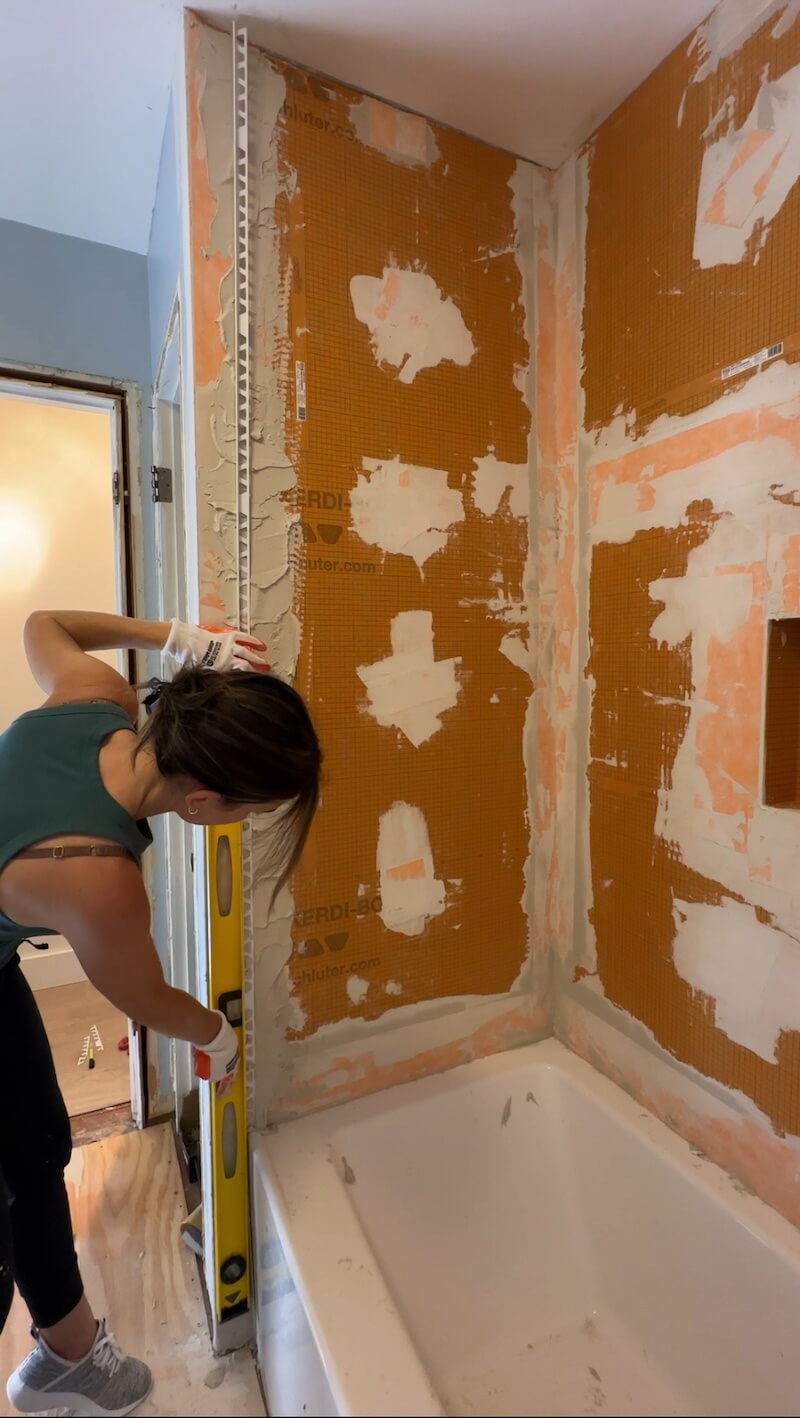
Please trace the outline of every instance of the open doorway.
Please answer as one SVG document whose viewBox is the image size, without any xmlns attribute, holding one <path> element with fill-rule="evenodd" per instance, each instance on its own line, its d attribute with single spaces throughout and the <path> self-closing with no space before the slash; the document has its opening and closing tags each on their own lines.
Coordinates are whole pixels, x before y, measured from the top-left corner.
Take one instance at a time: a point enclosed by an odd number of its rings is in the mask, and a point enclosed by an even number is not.
<svg viewBox="0 0 800 1418">
<path fill-rule="evenodd" d="M 117 614 L 127 607 L 127 545 L 119 400 L 112 396 L 11 380 L 0 383 L 0 620 L 3 628 L 4 672 L 0 686 L 0 733 L 19 715 L 40 705 L 43 697 L 28 668 L 23 649 L 23 626 L 33 609 L 90 608 Z M 61 1088 L 72 1119 L 113 1109 L 119 1122 L 130 1116 L 131 1092 L 127 1019 L 92 987 L 67 941 L 51 937 L 22 947 L 21 966 L 35 994 L 49 1037 Z M 112 651 L 99 656 L 126 673 L 124 658 Z"/>
</svg>

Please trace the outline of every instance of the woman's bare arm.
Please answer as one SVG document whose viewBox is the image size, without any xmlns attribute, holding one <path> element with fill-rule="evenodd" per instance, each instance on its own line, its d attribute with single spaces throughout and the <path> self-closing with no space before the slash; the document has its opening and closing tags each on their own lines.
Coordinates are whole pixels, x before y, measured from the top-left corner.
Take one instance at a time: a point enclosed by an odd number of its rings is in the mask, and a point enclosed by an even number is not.
<svg viewBox="0 0 800 1418">
<path fill-rule="evenodd" d="M 74 611 L 37 611 L 28 618 L 25 628 L 25 650 L 30 667 L 39 686 L 52 700 L 106 698 L 117 702 L 135 717 L 136 709 L 135 695 L 124 678 L 110 666 L 95 658 L 91 652 L 109 649 L 161 650 L 170 632 L 170 623 L 147 621 L 92 612 Z"/>
<path fill-rule="evenodd" d="M 90 982 L 116 1007 L 139 1024 L 167 1036 L 185 1040 L 201 1048 L 213 1041 L 220 1028 L 219 1016 L 206 1008 L 188 994 L 167 985 L 150 930 L 150 909 L 143 883 L 135 865 L 120 859 L 91 859 L 93 875 L 82 888 L 77 882 L 86 874 L 86 864 L 71 864 L 67 867 L 74 879 L 59 894 L 53 924 L 72 946 Z"/>
</svg>

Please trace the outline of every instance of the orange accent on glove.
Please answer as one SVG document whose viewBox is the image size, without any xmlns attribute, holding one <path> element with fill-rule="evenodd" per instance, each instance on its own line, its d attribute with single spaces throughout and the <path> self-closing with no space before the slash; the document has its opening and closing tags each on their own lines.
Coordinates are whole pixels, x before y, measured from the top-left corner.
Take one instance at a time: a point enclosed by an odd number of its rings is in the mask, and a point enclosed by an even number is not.
<svg viewBox="0 0 800 1418">
<path fill-rule="evenodd" d="M 266 643 L 254 636 L 247 636 L 237 631 L 238 638 L 243 643 L 258 651 L 267 649 Z M 202 623 L 199 627 L 211 634 L 226 634 L 236 631 L 236 627 L 225 625 L 214 625 Z M 269 664 L 266 663 L 252 666 L 252 669 L 266 673 L 270 672 L 273 667 Z"/>
</svg>

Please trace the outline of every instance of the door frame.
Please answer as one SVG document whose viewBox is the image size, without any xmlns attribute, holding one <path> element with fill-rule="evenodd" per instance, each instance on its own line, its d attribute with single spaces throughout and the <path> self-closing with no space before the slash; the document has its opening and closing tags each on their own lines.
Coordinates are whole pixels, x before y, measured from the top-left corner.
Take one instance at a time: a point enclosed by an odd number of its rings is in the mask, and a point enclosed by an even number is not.
<svg viewBox="0 0 800 1418">
<path fill-rule="evenodd" d="M 144 599 L 141 535 L 137 533 L 131 498 L 131 479 L 132 449 L 130 405 L 139 396 L 135 386 L 121 381 L 106 381 L 89 377 L 65 375 L 55 372 L 0 364 L 0 391 L 47 402 L 109 408 L 112 413 L 112 494 L 116 511 L 115 528 L 117 535 L 117 597 L 120 614 L 135 616 Z M 136 683 L 136 652 L 130 651 L 123 655 L 126 670 L 132 683 Z M 137 436 L 135 450 L 138 454 L 139 440 Z"/>
<path fill-rule="evenodd" d="M 141 467 L 141 444 L 140 431 L 141 392 L 134 383 L 69 373 L 41 367 L 0 363 L 0 391 L 19 397 L 79 406 L 109 408 L 112 414 L 112 496 L 114 500 L 117 553 L 117 591 L 118 613 L 137 617 L 144 605 L 144 562 L 141 523 L 141 498 L 133 497 L 131 471 Z M 133 1121 L 139 1129 L 146 1125 L 148 1118 L 147 1030 L 129 1020 L 130 1105 Z M 120 670 L 133 685 L 140 682 L 137 651 L 120 654 Z M 148 867 L 145 859 L 144 876 L 148 885 Z"/>
<path fill-rule="evenodd" d="M 183 446 L 184 394 L 182 311 L 179 286 L 174 295 L 153 384 L 153 440 L 154 466 L 169 466 L 172 476 L 172 501 L 156 502 L 154 526 L 159 616 L 161 620 L 188 619 L 187 528 Z M 192 877 L 197 850 L 196 831 L 171 813 L 164 820 L 164 842 L 168 959 L 165 963 L 170 985 L 196 995 L 196 962 L 192 945 L 195 934 L 195 892 Z M 184 1125 L 197 1123 L 197 1086 L 192 1067 L 190 1046 L 174 1039 L 169 1042 L 170 1081 L 174 1099 L 176 1128 L 180 1134 Z"/>
</svg>

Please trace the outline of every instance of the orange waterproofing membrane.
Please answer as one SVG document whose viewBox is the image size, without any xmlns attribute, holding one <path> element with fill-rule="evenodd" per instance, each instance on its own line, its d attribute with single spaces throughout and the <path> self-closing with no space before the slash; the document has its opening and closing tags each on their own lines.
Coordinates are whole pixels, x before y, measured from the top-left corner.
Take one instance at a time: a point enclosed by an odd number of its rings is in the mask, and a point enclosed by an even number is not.
<svg viewBox="0 0 800 1418">
<path fill-rule="evenodd" d="M 522 617 L 528 520 L 513 514 L 506 487 L 490 517 L 476 507 L 473 479 L 476 457 L 526 466 L 530 418 L 514 374 L 527 360 L 511 191 L 514 159 L 419 120 L 418 152 L 439 151 L 434 162 L 399 160 L 392 150 L 398 122 L 410 119 L 342 88 L 279 65 L 288 86 L 279 139 L 280 160 L 297 177 L 292 196 L 282 195 L 277 208 L 285 286 L 289 290 L 290 370 L 304 362 L 308 417 L 298 418 L 295 380 L 285 383 L 288 441 L 298 480 L 291 502 L 301 515 L 304 539 L 296 554 L 296 610 L 304 628 L 297 684 L 311 706 L 325 746 L 327 783 L 311 850 L 295 881 L 295 952 L 289 969 L 305 1016 L 304 1033 L 353 1013 L 375 1018 L 393 1003 L 508 990 L 521 969 L 527 946 L 523 872 L 528 850 L 522 732 L 531 682 L 499 650 L 510 621 Z M 463 519 L 452 524 L 444 546 L 419 568 L 408 554 L 387 554 L 352 531 L 351 495 L 369 460 L 385 464 L 397 459 L 404 467 L 440 470 L 463 501 Z M 390 657 L 392 618 L 416 610 L 432 615 L 434 661 L 457 660 L 458 701 L 422 745 L 368 713 L 359 669 Z M 387 931 L 378 912 L 382 898 L 376 855 L 381 818 L 398 800 L 419 807 L 427 824 L 435 875 L 444 885 L 446 907 L 417 934 Z M 454 303 L 475 348 L 466 367 L 445 358 L 407 381 L 398 363 L 418 321 L 436 320 L 427 288 L 402 290 L 403 275 L 434 281 L 443 299 Z M 397 319 L 398 365 L 378 362 L 367 325 L 356 318 L 350 281 L 371 278 L 372 318 L 379 326 Z M 410 881 L 418 854 L 388 864 L 389 879 Z M 356 140 L 356 113 L 362 103 L 366 130 L 388 153 Z M 347 988 L 353 973 L 369 985 L 362 1002 L 354 1004 Z M 404 485 L 420 475 L 401 471 L 394 496 L 401 517 Z M 420 677 L 419 695 L 436 694 Z"/>
<path fill-rule="evenodd" d="M 716 60 L 714 27 L 676 50 L 599 131 L 589 147 L 584 338 L 585 427 L 609 449 L 590 458 L 587 517 L 592 544 L 588 592 L 589 674 L 591 687 L 589 848 L 594 946 L 582 926 L 575 978 L 596 974 L 606 999 L 646 1026 L 657 1042 L 681 1061 L 753 1100 L 779 1132 L 800 1133 L 800 1016 L 800 922 L 796 912 L 798 832 L 790 816 L 762 807 L 760 795 L 766 621 L 797 612 L 799 448 L 796 362 L 800 345 L 800 184 L 788 174 L 800 60 L 800 27 L 794 6 L 772 7 L 768 18 L 736 51 Z M 771 346 L 764 372 L 750 394 L 729 366 Z M 784 757 L 796 763 L 798 723 L 783 713 Z M 654 418 L 695 413 L 694 424 L 673 417 L 655 437 Z M 711 404 L 730 389 L 734 404 Z"/>
<path fill-rule="evenodd" d="M 729 177 L 744 173 L 753 193 L 741 230 L 783 173 L 779 95 L 759 112 L 759 66 L 770 51 L 762 88 L 790 75 L 799 58 L 796 23 L 773 35 L 783 12 L 772 5 L 768 25 L 704 74 L 702 49 L 682 47 L 601 130 L 588 156 L 583 385 L 588 435 L 605 439 L 576 478 L 577 283 L 583 254 L 560 205 L 557 242 L 543 215 L 536 249 L 537 521 L 533 549 L 537 583 L 534 849 L 540 893 L 533 925 L 536 960 L 555 942 L 587 992 L 598 983 L 616 1018 L 642 1022 L 667 1052 L 758 1103 L 777 1129 L 799 1132 L 797 1034 L 779 999 L 792 1000 L 796 863 L 800 847 L 784 814 L 777 828 L 759 801 L 765 621 L 800 611 L 800 533 L 791 519 L 800 482 L 792 366 L 798 345 L 797 268 L 789 225 L 797 186 L 744 239 L 742 259 L 702 266 L 694 254 L 704 154 L 730 132 L 733 151 L 701 213 L 700 247 L 729 230 Z M 488 514 L 477 505 L 476 458 L 522 466 L 529 428 L 516 365 L 527 361 L 509 194 L 509 159 L 262 57 L 263 75 L 282 78 L 274 196 L 258 211 L 257 233 L 274 233 L 281 284 L 259 283 L 255 380 L 275 375 L 286 456 L 286 509 L 302 521 L 302 545 L 290 538 L 301 639 L 300 674 L 327 743 L 329 780 L 317 833 L 295 890 L 294 944 L 267 974 L 278 1006 L 270 1016 L 288 1038 L 313 1044 L 321 1026 L 373 1018 L 407 1003 L 509 988 L 525 955 L 528 926 L 520 906 L 526 838 L 520 738 L 529 684 L 500 646 L 522 616 L 524 541 L 509 482 Z M 230 108 L 203 29 L 191 93 L 195 330 L 203 605 L 206 616 L 230 615 L 231 499 L 216 469 L 230 462 Z M 434 661 L 460 660 L 458 700 L 419 748 L 375 716 L 358 670 L 390 657 L 395 616 L 431 611 Z M 445 547 L 423 562 L 384 551 L 352 530 L 352 490 L 397 459 L 398 500 L 419 467 L 444 471 L 446 491 L 461 497 L 464 517 L 444 526 Z M 401 1067 L 347 1039 L 289 1106 L 338 1100 L 509 1045 L 508 1026 L 494 1022 L 443 1045 L 432 1031 Z M 418 268 L 460 313 L 477 349 L 467 364 L 445 359 L 400 379 L 401 364 L 375 357 L 402 293 L 394 274 Z M 422 868 L 444 886 L 445 909 L 412 937 L 384 927 L 377 856 L 381 816 L 397 800 L 420 808 L 429 833 L 430 860 L 417 849 L 386 863 L 386 881 L 411 891 Z M 587 604 L 591 708 L 590 830 L 575 832 L 575 795 L 590 739 L 575 707 L 582 605 Z M 712 407 L 722 391 L 751 388 L 722 366 L 748 356 L 782 342 L 762 397 Z M 257 399 L 253 451 L 275 470 L 275 427 L 263 389 Z M 438 248 L 430 191 L 446 204 L 450 175 L 459 178 L 463 211 L 446 214 L 447 249 Z M 369 322 L 358 318 L 349 286 L 354 274 L 379 283 Z M 590 879 L 592 913 L 573 912 L 574 858 Z M 754 971 L 743 1019 L 728 989 L 742 962 Z M 717 940 L 734 964 L 712 960 L 707 990 L 691 968 Z M 285 626 L 257 609 L 254 624 L 281 644 Z M 579 538 L 582 499 L 593 550 L 584 562 Z M 732 1143 L 718 1158 L 743 1174 L 742 1152 Z M 264 587 L 269 553 L 265 536 L 254 558 Z M 516 1013 L 514 1043 L 530 1032 L 531 1013 Z M 608 430 L 616 409 L 631 417 L 628 430 Z M 775 958 L 766 993 L 756 967 Z M 503 705 L 500 734 L 490 715 Z"/>
<path fill-rule="evenodd" d="M 797 359 L 800 334 L 800 186 L 795 182 L 773 218 L 758 220 L 759 203 L 771 181 L 779 180 L 786 141 L 771 112 L 776 96 L 761 90 L 789 74 L 800 59 L 800 31 L 796 20 L 785 29 L 774 13 L 751 38 L 702 77 L 707 41 L 682 43 L 599 129 L 590 146 L 586 249 L 586 293 L 583 324 L 585 419 L 587 429 L 599 430 L 619 414 L 632 415 L 641 432 L 662 412 L 683 413 L 708 405 L 724 391 L 721 370 L 779 341 L 790 344 L 790 358 Z M 716 233 L 741 233 L 742 260 L 703 267 L 700 263 L 705 238 Z M 726 143 L 710 176 L 701 184 L 704 154 L 721 138 Z"/>
<path fill-rule="evenodd" d="M 530 411 L 524 388 L 529 359 L 516 199 L 533 171 L 509 156 L 251 50 L 252 183 L 254 195 L 253 418 L 253 630 L 267 638 L 274 663 L 291 673 L 290 625 L 300 625 L 295 682 L 312 710 L 325 751 L 325 787 L 312 839 L 293 884 L 295 914 L 286 956 L 267 973 L 257 941 L 256 1003 L 293 1045 L 345 1020 L 369 1020 L 419 1002 L 524 993 L 529 941 L 526 868 L 530 845 L 523 731 L 531 692 L 527 592 Z M 228 617 L 235 549 L 232 512 L 231 238 L 229 38 L 191 20 L 188 33 L 194 328 L 202 605 L 205 616 Z M 475 1047 L 502 1048 L 509 1036 L 487 1021 Z M 511 1006 L 508 1027 L 528 1035 L 534 1015 Z M 440 1057 L 435 1027 L 419 1056 Z M 267 929 L 257 893 L 258 929 Z"/>
</svg>

